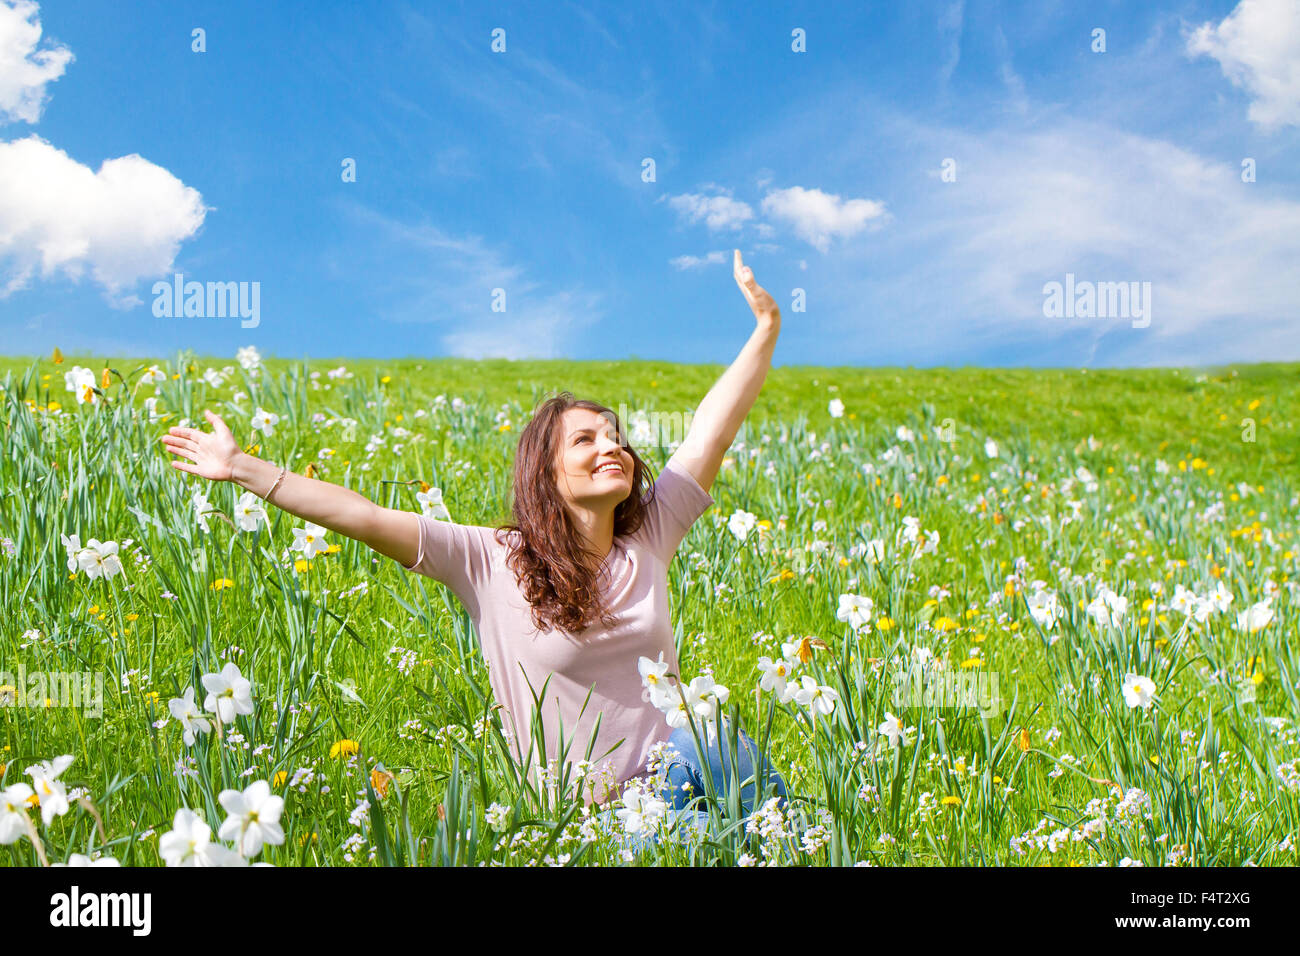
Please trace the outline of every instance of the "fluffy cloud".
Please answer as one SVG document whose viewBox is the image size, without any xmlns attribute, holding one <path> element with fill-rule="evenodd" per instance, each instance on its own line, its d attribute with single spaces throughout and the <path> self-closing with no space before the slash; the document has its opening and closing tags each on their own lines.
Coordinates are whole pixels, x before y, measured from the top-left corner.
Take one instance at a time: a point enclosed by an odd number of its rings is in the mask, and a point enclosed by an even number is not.
<svg viewBox="0 0 1300 956">
<path fill-rule="evenodd" d="M 725 195 L 682 194 L 668 198 L 669 206 L 691 224 L 703 219 L 710 230 L 740 229 L 745 222 L 753 218 L 753 211 L 749 205 Z"/>
<path fill-rule="evenodd" d="M 838 195 L 825 193 L 818 189 L 806 189 L 798 186 L 771 192 L 764 198 L 761 207 L 764 214 L 790 224 L 795 234 L 825 254 L 833 238 L 848 238 L 861 232 L 876 220 L 884 220 L 888 215 L 882 202 L 862 199 L 842 200 Z"/>
<path fill-rule="evenodd" d="M 679 256 L 670 260 L 670 264 L 679 270 L 683 270 L 700 268 L 710 265 L 723 264 L 728 261 L 728 254 L 723 251 L 711 251 L 703 257 L 688 255 Z"/>
<path fill-rule="evenodd" d="M 62 45 L 38 50 L 42 33 L 37 4 L 26 0 L 10 3 L 0 0 L 0 121 L 35 123 L 39 118 L 46 95 L 45 85 L 58 79 L 74 55 Z"/>
<path fill-rule="evenodd" d="M 76 280 L 88 271 L 119 307 L 137 304 L 139 299 L 121 294 L 139 280 L 169 273 L 181 242 L 193 236 L 202 225 L 207 210 L 198 191 L 185 185 L 168 171 L 134 154 L 104 161 L 97 173 L 35 135 L 0 146 L 0 297 L 27 286 L 37 271 L 43 279 L 61 272 Z"/>
<path fill-rule="evenodd" d="M 1300 125 L 1300 4 L 1293 0 L 1242 0 L 1231 14 L 1218 24 L 1204 23 L 1187 38 L 1187 51 L 1194 56 L 1209 55 L 1219 62 L 1225 76 L 1236 86 L 1245 90 L 1252 98 L 1248 113 L 1249 118 L 1266 130 L 1286 125 Z"/>
</svg>

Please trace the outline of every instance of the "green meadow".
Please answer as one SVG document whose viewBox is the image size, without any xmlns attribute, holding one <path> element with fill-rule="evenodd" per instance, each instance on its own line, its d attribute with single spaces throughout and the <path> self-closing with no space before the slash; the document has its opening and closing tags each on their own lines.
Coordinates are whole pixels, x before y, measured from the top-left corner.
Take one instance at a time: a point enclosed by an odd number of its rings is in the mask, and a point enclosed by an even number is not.
<svg viewBox="0 0 1300 956">
<path fill-rule="evenodd" d="M 710 837 L 690 845 L 667 834 L 634 854 L 567 789 L 524 776 L 509 755 L 469 616 L 445 587 L 332 532 L 327 551 L 307 560 L 289 548 L 303 521 L 267 505 L 268 521 L 247 532 L 234 518 L 240 489 L 175 471 L 158 438 L 171 426 L 215 410 L 258 456 L 351 488 L 386 506 L 419 512 L 418 492 L 437 487 L 455 523 L 493 526 L 508 520 L 513 449 L 535 403 L 562 389 L 626 412 L 633 445 L 656 474 L 681 436 L 647 435 L 635 422 L 688 415 L 724 369 L 650 361 L 266 360 L 257 365 L 189 354 L 147 360 L 78 356 L 2 359 L 4 449 L 0 470 L 0 865 L 23 866 L 101 856 L 131 866 L 163 866 L 178 810 L 188 809 L 217 836 L 229 814 L 219 795 L 264 780 L 282 801 L 281 839 L 233 861 L 296 865 L 1296 865 L 1300 831 L 1300 593 L 1299 364 L 1132 370 L 774 368 L 711 491 L 715 503 L 684 539 L 668 576 L 683 682 L 707 673 L 731 691 L 724 711 L 768 752 L 790 788 L 789 806 L 741 814 L 737 788 L 704 794 Z M 251 709 L 186 741 L 168 703 L 191 689 L 204 710 L 204 678 L 233 663 L 251 684 Z M 829 715 L 759 689 L 758 660 L 803 642 L 795 673 L 835 692 Z M 98 706 L 70 705 L 64 689 L 31 675 L 97 675 L 103 686 Z M 251 427 L 258 408 L 279 416 L 269 435 Z M 84 558 L 92 538 L 118 562 Z M 65 770 L 26 771 L 69 754 Z"/>
</svg>

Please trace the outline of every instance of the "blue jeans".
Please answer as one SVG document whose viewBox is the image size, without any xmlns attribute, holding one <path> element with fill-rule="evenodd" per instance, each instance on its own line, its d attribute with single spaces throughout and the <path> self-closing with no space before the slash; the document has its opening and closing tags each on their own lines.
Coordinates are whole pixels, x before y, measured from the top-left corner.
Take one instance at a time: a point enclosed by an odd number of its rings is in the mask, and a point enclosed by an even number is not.
<svg viewBox="0 0 1300 956">
<path fill-rule="evenodd" d="M 716 796 L 726 812 L 725 804 L 731 781 L 729 730 L 725 722 L 713 740 L 704 744 L 705 753 L 701 754 L 689 727 L 675 729 L 669 739 L 665 757 L 665 781 L 658 796 L 670 806 L 664 821 L 682 842 L 696 842 L 706 836 L 709 816 L 701 801 L 692 809 L 691 802 L 706 793 L 705 765 L 707 761 Z M 737 751 L 738 783 L 754 777 L 759 759 L 759 747 L 742 729 L 737 728 L 738 742 Z M 658 831 L 626 834 L 612 808 L 601 815 L 601 820 L 618 834 L 624 847 L 637 852 L 658 842 Z M 768 758 L 763 760 L 767 783 L 773 784 L 783 806 L 788 796 L 784 781 Z M 741 815 L 746 816 L 753 810 L 755 787 L 752 780 L 740 787 Z M 697 724 L 697 730 L 703 737 L 703 727 Z"/>
</svg>

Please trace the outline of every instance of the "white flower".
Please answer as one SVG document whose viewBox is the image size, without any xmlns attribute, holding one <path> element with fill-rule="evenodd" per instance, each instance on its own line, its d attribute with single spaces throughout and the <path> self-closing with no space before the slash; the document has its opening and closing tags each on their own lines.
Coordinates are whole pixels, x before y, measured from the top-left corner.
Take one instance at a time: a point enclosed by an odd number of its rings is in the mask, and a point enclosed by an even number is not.
<svg viewBox="0 0 1300 956">
<path fill-rule="evenodd" d="M 201 489 L 195 489 L 191 498 L 191 502 L 195 512 L 195 518 L 204 533 L 210 533 L 208 522 L 208 517 L 212 510 L 211 503 Z"/>
<path fill-rule="evenodd" d="M 921 529 L 919 519 L 910 515 L 903 518 L 903 527 L 898 530 L 898 541 L 906 541 L 912 544 L 920 554 L 932 553 L 936 551 L 940 538 L 938 531 L 926 531 Z"/>
<path fill-rule="evenodd" d="M 488 824 L 493 830 L 499 831 L 503 830 L 510 820 L 511 814 L 510 808 L 504 805 L 494 802 L 489 806 L 485 812 L 485 817 Z"/>
<path fill-rule="evenodd" d="M 259 430 L 266 436 L 271 436 L 274 432 L 274 426 L 279 422 L 280 418 L 278 414 L 267 411 L 259 406 L 256 411 L 252 419 L 251 427 L 255 430 Z"/>
<path fill-rule="evenodd" d="M 450 520 L 451 516 L 443 501 L 442 492 L 440 488 L 432 488 L 427 492 L 420 492 L 416 495 L 417 501 L 421 504 L 423 515 L 437 519 Z"/>
<path fill-rule="evenodd" d="M 0 845 L 12 844 L 27 833 L 27 828 L 25 810 L 33 794 L 32 788 L 23 783 L 14 783 L 0 792 Z"/>
<path fill-rule="evenodd" d="M 293 528 L 293 534 L 295 539 L 290 548 L 295 551 L 302 551 L 305 559 L 310 561 L 317 554 L 326 550 L 328 546 L 323 539 L 328 529 L 311 522 L 307 522 L 304 528 Z"/>
<path fill-rule="evenodd" d="M 785 690 L 787 681 L 792 675 L 793 668 L 789 661 L 784 659 L 772 660 L 767 656 L 761 656 L 758 660 L 758 667 L 763 674 L 759 686 L 762 691 L 774 692 L 779 698 Z"/>
<path fill-rule="evenodd" d="M 247 859 L 255 858 L 264 844 L 279 845 L 284 843 L 284 833 L 279 821 L 284 805 L 283 797 L 272 795 L 270 785 L 265 781 L 256 781 L 242 792 L 232 789 L 221 790 L 218 800 L 229 815 L 217 833 L 220 839 L 233 841 L 239 853 Z"/>
<path fill-rule="evenodd" d="M 795 695 L 795 701 L 802 706 L 808 707 L 814 717 L 818 715 L 827 716 L 833 712 L 838 696 L 837 692 L 829 686 L 819 685 L 813 676 L 805 675 L 801 679 L 802 686 Z"/>
<path fill-rule="evenodd" d="M 94 390 L 96 383 L 95 375 L 91 370 L 80 366 L 74 366 L 70 371 L 65 373 L 65 390 L 74 392 L 79 404 L 84 403 L 95 404 L 99 397 Z"/>
<path fill-rule="evenodd" d="M 33 778 L 32 788 L 39 800 L 44 825 L 48 826 L 55 815 L 67 814 L 69 807 L 65 787 L 62 781 L 56 779 L 73 761 L 73 755 L 63 755 L 51 761 L 42 761 L 35 765 L 27 767 L 24 772 Z"/>
<path fill-rule="evenodd" d="M 984 444 L 984 448 L 987 458 L 992 459 L 999 457 L 999 451 L 997 443 L 991 438 L 988 438 Z"/>
<path fill-rule="evenodd" d="M 742 510 L 738 510 L 728 519 L 728 529 L 741 541 L 745 541 L 750 533 L 756 525 L 757 520 L 755 515 Z"/>
<path fill-rule="evenodd" d="M 182 808 L 175 813 L 172 830 L 159 839 L 159 853 L 167 866 L 200 867 L 215 867 L 231 865 L 230 857 L 238 855 L 228 848 L 212 843 L 210 827 L 190 809 Z"/>
<path fill-rule="evenodd" d="M 86 572 L 88 577 L 93 580 L 101 575 L 110 579 L 122 571 L 122 565 L 118 555 L 118 544 L 114 542 L 102 542 L 92 538 L 84 549 L 78 552 L 77 559 L 79 567 Z"/>
<path fill-rule="evenodd" d="M 255 346 L 251 345 L 237 349 L 237 359 L 242 368 L 249 370 L 258 367 L 261 362 L 260 354 Z"/>
<path fill-rule="evenodd" d="M 868 541 L 866 546 L 865 559 L 870 563 L 877 564 L 883 561 L 885 557 L 885 545 L 883 539 L 876 538 Z"/>
<path fill-rule="evenodd" d="M 1102 584 L 1098 590 L 1097 596 L 1087 607 L 1087 614 L 1091 617 L 1100 625 L 1109 624 L 1117 629 L 1121 624 L 1127 608 L 1127 599 L 1111 591 L 1106 585 Z"/>
<path fill-rule="evenodd" d="M 1233 595 L 1220 579 L 1216 584 L 1216 589 L 1208 595 L 1206 599 L 1214 608 L 1217 612 L 1223 612 L 1227 610 L 1233 601 Z"/>
<path fill-rule="evenodd" d="M 844 411 L 844 404 L 840 399 L 836 398 L 831 400 L 828 406 L 828 411 L 832 418 L 842 418 Z"/>
<path fill-rule="evenodd" d="M 678 683 L 674 689 L 676 695 L 671 708 L 665 712 L 666 722 L 674 728 L 688 727 L 690 723 L 690 714 L 694 714 L 697 720 L 701 720 L 705 723 L 704 734 L 711 739 L 712 729 L 711 725 L 717 718 L 720 705 L 726 701 L 729 695 L 729 689 L 721 685 L 716 685 L 711 677 L 705 675 L 694 678 L 688 686 Z"/>
<path fill-rule="evenodd" d="M 183 697 L 170 699 L 168 705 L 172 716 L 182 723 L 183 731 L 183 739 L 186 746 L 193 746 L 196 732 L 207 733 L 211 731 L 211 722 L 197 709 L 194 699 L 195 689 L 191 686 L 186 689 Z"/>
<path fill-rule="evenodd" d="M 643 685 L 649 690 L 652 702 L 659 710 L 666 710 L 674 706 L 677 696 L 665 678 L 669 665 L 663 659 L 663 652 L 661 651 L 656 662 L 642 655 L 638 660 L 638 669 Z"/>
<path fill-rule="evenodd" d="M 667 811 L 666 802 L 652 795 L 644 793 L 635 787 L 626 788 L 621 796 L 622 808 L 616 811 L 616 815 L 623 825 L 626 833 L 633 834 L 654 828 Z"/>
<path fill-rule="evenodd" d="M 158 384 L 166 381 L 168 376 L 160 369 L 158 365 L 153 364 L 141 375 L 140 384 Z"/>
<path fill-rule="evenodd" d="M 238 526 L 245 532 L 251 532 L 256 531 L 259 525 L 267 521 L 267 514 L 260 498 L 252 492 L 245 492 L 238 500 L 235 507 L 235 519 Z"/>
<path fill-rule="evenodd" d="M 910 442 L 914 441 L 915 436 L 911 429 L 905 426 L 899 426 L 896 431 L 896 435 L 899 441 Z"/>
<path fill-rule="evenodd" d="M 1062 614 L 1062 609 L 1056 594 L 1048 590 L 1042 589 L 1036 591 L 1027 598 L 1027 603 L 1032 617 L 1038 624 L 1047 629 L 1053 628 Z"/>
<path fill-rule="evenodd" d="M 905 731 L 903 726 L 897 717 L 895 717 L 892 713 L 886 712 L 886 719 L 878 726 L 878 732 L 883 736 L 887 737 L 891 747 L 896 748 L 898 747 Z"/>
<path fill-rule="evenodd" d="M 205 370 L 202 377 L 211 387 L 216 388 L 222 386 L 225 381 L 224 375 L 219 371 L 210 367 Z"/>
<path fill-rule="evenodd" d="M 1147 677 L 1129 673 L 1124 677 L 1123 693 L 1127 706 L 1131 709 L 1141 706 L 1145 709 L 1149 709 L 1153 702 L 1156 688 L 1152 680 Z"/>
<path fill-rule="evenodd" d="M 1271 598 L 1261 602 L 1257 603 L 1239 614 L 1237 620 L 1238 629 L 1253 633 L 1267 626 L 1275 617 L 1270 605 Z"/>
<path fill-rule="evenodd" d="M 70 572 L 74 572 L 78 570 L 79 566 L 79 555 L 83 549 L 80 543 L 78 535 L 74 534 L 70 536 L 61 534 L 61 539 L 67 554 L 67 567 Z"/>
<path fill-rule="evenodd" d="M 251 683 L 243 677 L 238 666 L 233 662 L 228 662 L 219 673 L 204 674 L 200 680 L 208 692 L 204 704 L 205 710 L 216 714 L 221 724 L 231 724 L 237 714 L 250 715 L 255 711 L 251 696 Z"/>
<path fill-rule="evenodd" d="M 854 594 L 840 594 L 839 599 L 839 607 L 837 611 L 837 619 L 843 622 L 847 622 L 856 632 L 865 630 L 869 633 L 874 606 L 872 599 Z"/>
<path fill-rule="evenodd" d="M 1195 593 L 1185 588 L 1182 584 L 1178 584 L 1170 603 L 1170 609 L 1186 615 L 1191 615 L 1195 609 L 1199 599 Z"/>
</svg>

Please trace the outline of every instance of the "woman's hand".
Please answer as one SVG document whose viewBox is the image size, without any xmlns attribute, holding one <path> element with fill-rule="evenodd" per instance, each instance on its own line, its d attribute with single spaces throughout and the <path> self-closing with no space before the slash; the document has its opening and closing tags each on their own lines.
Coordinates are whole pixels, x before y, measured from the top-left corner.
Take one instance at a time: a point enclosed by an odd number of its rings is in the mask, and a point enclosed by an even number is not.
<svg viewBox="0 0 1300 956">
<path fill-rule="evenodd" d="M 190 427 L 172 427 L 161 439 L 171 453 L 190 459 L 194 464 L 173 460 L 169 463 L 176 469 L 216 481 L 231 481 L 234 476 L 234 465 L 238 457 L 243 453 L 230 430 L 219 416 L 209 410 L 205 410 L 204 414 L 213 427 L 213 432 L 204 432 Z"/>
<path fill-rule="evenodd" d="M 755 282 L 752 270 L 744 265 L 739 249 L 734 249 L 734 276 L 752 310 L 760 326 L 779 326 L 780 316 L 779 309 L 770 294 Z"/>
</svg>

